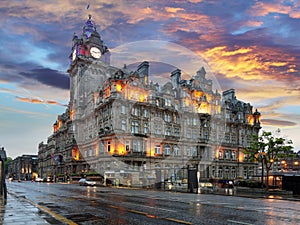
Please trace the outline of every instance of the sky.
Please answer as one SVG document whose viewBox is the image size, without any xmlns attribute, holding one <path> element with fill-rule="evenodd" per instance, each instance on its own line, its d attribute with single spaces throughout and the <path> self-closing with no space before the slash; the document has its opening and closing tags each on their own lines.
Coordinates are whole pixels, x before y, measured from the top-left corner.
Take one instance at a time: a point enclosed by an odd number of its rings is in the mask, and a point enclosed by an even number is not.
<svg viewBox="0 0 300 225">
<path fill-rule="evenodd" d="M 262 130 L 269 131 L 281 130 L 281 135 L 294 142 L 294 151 L 300 151 L 300 1 L 294 0 L 246 0 L 229 1 L 225 0 L 162 0 L 158 1 L 150 0 L 137 1 L 129 0 L 106 1 L 91 0 L 87 1 L 75 0 L 5 0 L 0 2 L 0 116 L 0 146 L 4 147 L 8 156 L 13 158 L 25 154 L 37 154 L 39 142 L 46 142 L 52 131 L 52 126 L 58 115 L 64 112 L 69 99 L 69 78 L 66 72 L 70 64 L 69 56 L 71 52 L 73 32 L 80 33 L 90 13 L 102 39 L 111 51 L 113 65 L 132 64 L 146 60 L 152 62 L 153 79 L 161 67 L 160 76 L 168 80 L 169 72 L 161 65 L 171 65 L 183 70 L 185 74 L 192 76 L 203 64 L 209 73 L 223 91 L 231 88 L 235 89 L 237 98 L 250 104 L 262 114 Z M 187 53 L 198 59 L 186 61 L 179 60 Z"/>
</svg>

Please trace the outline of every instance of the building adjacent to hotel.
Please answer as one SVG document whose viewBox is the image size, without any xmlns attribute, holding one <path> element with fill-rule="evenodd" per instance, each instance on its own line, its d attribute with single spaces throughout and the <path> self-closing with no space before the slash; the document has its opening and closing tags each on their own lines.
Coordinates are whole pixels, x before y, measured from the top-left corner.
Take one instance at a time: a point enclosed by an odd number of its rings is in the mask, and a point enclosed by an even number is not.
<svg viewBox="0 0 300 225">
<path fill-rule="evenodd" d="M 38 155 L 39 159 L 39 176 L 44 177 L 50 176 L 67 177 L 95 172 L 105 177 L 104 183 L 113 181 L 119 184 L 140 186 L 169 181 L 177 183 L 187 183 L 190 171 L 194 171 L 193 175 L 199 180 L 221 179 L 232 180 L 241 177 L 251 177 L 256 175 L 257 165 L 248 161 L 242 150 L 247 147 L 253 134 L 258 134 L 260 128 L 260 112 L 253 110 L 252 104 L 237 100 L 234 88 L 221 93 L 213 90 L 213 82 L 207 76 L 205 68 L 200 65 L 200 69 L 189 79 L 183 79 L 180 68 L 170 72 L 171 81 L 161 85 L 157 83 L 150 82 L 149 68 L 152 64 L 144 60 L 134 71 L 129 71 L 126 66 L 122 68 L 117 68 L 110 65 L 110 53 L 96 29 L 90 16 L 83 28 L 81 36 L 74 35 L 68 72 L 70 76 L 70 101 L 65 113 L 59 115 L 53 126 L 53 132 L 48 138 L 47 143 L 40 143 Z"/>
</svg>

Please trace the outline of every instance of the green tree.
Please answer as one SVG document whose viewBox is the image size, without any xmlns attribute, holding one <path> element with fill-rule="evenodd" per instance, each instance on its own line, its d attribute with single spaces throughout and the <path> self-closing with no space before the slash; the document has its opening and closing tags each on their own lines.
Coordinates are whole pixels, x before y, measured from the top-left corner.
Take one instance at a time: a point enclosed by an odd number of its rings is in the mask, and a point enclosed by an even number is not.
<svg viewBox="0 0 300 225">
<path fill-rule="evenodd" d="M 4 163 L 4 173 L 7 174 L 8 174 L 8 165 L 12 160 L 12 158 L 11 157 L 7 157 L 6 161 Z"/>
<path fill-rule="evenodd" d="M 261 162 L 262 166 L 262 184 L 264 184 L 264 167 L 266 170 L 266 179 L 267 177 L 266 187 L 268 188 L 269 173 L 272 166 L 274 162 L 278 161 L 278 159 L 284 157 L 290 153 L 293 148 L 292 144 L 294 143 L 290 140 L 288 140 L 280 136 L 281 131 L 278 129 L 274 132 L 269 132 L 263 131 L 261 135 L 254 135 L 250 143 L 250 147 L 245 150 L 245 154 L 247 154 L 250 160 Z"/>
</svg>

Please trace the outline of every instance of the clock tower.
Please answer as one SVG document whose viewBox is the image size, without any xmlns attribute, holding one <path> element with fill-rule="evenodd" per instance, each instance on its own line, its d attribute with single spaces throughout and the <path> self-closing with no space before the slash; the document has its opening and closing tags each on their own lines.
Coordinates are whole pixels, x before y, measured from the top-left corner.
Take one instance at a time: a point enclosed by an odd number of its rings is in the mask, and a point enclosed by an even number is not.
<svg viewBox="0 0 300 225">
<path fill-rule="evenodd" d="M 88 19 L 83 27 L 82 34 L 80 38 L 74 33 L 73 37 L 72 50 L 70 57 L 71 63 L 76 60 L 78 56 L 86 57 L 88 58 L 92 58 L 96 60 L 101 60 L 109 64 L 110 62 L 110 54 L 108 49 L 106 45 L 105 46 L 99 34 L 97 31 L 91 18 L 90 14 Z"/>
<path fill-rule="evenodd" d="M 72 47 L 70 55 L 70 66 L 68 70 L 70 77 L 70 103 L 73 119 L 78 119 L 84 116 L 85 112 L 92 103 L 95 95 L 100 86 L 102 86 L 103 82 L 110 77 L 109 71 L 115 70 L 110 65 L 110 53 L 107 47 L 102 40 L 99 33 L 97 31 L 91 16 L 90 14 L 83 27 L 81 36 L 79 37 L 74 33 L 72 41 Z"/>
</svg>

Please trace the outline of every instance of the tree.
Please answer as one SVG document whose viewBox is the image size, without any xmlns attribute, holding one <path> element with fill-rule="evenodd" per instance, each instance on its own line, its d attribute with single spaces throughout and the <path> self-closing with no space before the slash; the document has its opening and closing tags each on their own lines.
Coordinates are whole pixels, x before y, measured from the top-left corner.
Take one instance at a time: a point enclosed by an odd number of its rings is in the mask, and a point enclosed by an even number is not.
<svg viewBox="0 0 300 225">
<path fill-rule="evenodd" d="M 6 161 L 4 163 L 4 173 L 7 174 L 8 174 L 8 165 L 12 160 L 12 158 L 11 157 L 7 157 Z"/>
<path fill-rule="evenodd" d="M 269 132 L 263 131 L 261 135 L 253 135 L 252 139 L 250 143 L 250 147 L 245 150 L 245 154 L 247 154 L 251 160 L 261 162 L 262 166 L 262 184 L 264 184 L 264 166 L 266 169 L 266 175 L 267 179 L 266 186 L 268 190 L 268 186 L 269 172 L 274 162 L 290 153 L 293 148 L 293 142 L 284 138 L 280 136 L 280 129 L 278 129 L 274 132 Z"/>
</svg>

